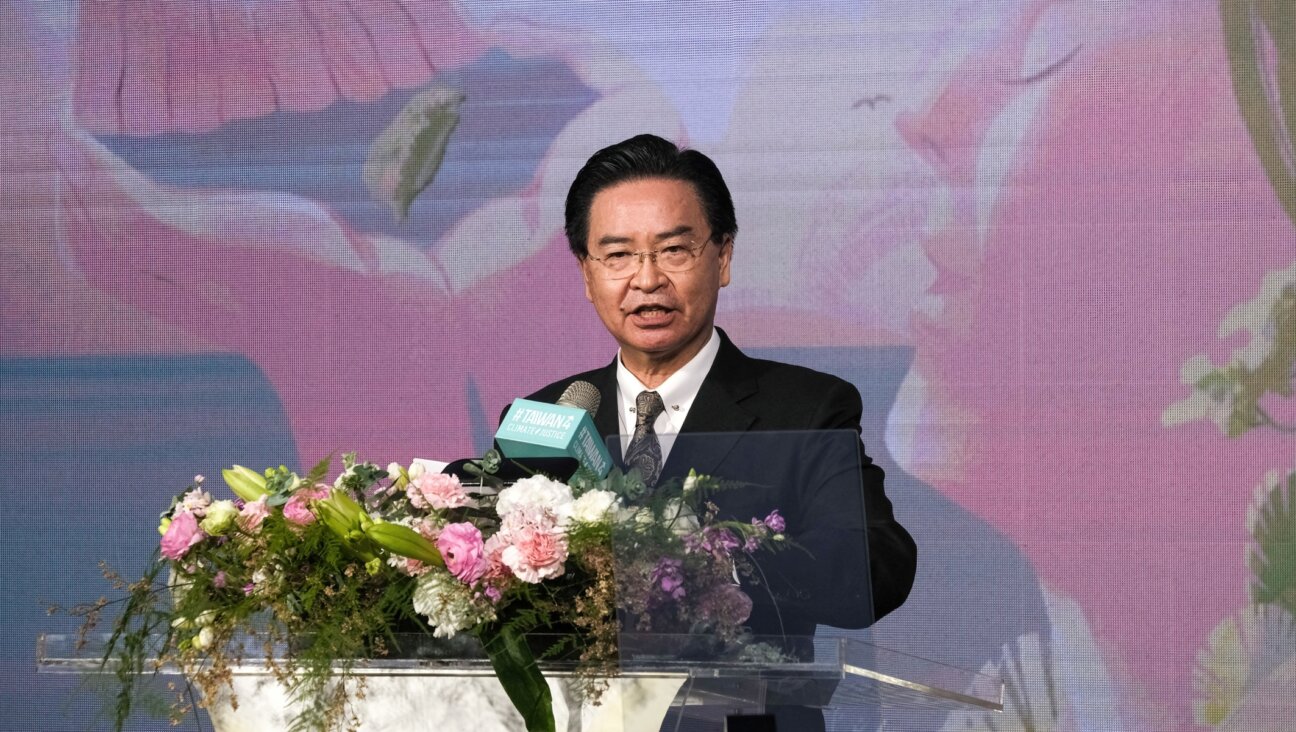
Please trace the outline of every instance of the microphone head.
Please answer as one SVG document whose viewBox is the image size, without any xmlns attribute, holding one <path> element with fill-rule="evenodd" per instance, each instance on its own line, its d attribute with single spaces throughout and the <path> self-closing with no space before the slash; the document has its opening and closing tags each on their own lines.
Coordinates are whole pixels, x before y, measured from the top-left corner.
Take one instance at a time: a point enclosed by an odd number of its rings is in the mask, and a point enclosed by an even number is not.
<svg viewBox="0 0 1296 732">
<path fill-rule="evenodd" d="M 579 408 L 594 416 L 601 402 L 601 394 L 597 387 L 587 381 L 577 381 L 570 384 L 564 391 L 557 401 L 557 405 Z"/>
</svg>

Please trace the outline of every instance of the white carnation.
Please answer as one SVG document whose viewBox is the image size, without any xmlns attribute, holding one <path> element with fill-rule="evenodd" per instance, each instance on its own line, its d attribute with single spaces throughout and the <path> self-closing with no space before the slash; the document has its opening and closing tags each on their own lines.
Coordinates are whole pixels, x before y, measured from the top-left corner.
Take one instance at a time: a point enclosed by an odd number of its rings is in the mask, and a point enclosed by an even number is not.
<svg viewBox="0 0 1296 732">
<path fill-rule="evenodd" d="M 607 521 L 610 512 L 619 507 L 619 498 L 614 492 L 602 490 L 592 490 L 585 493 L 574 502 L 572 513 L 573 520 L 583 523 L 597 523 Z"/>
<path fill-rule="evenodd" d="M 655 519 L 651 509 L 646 507 L 619 506 L 615 513 L 615 522 L 621 524 L 636 524 L 645 526 L 654 523 Z"/>
<path fill-rule="evenodd" d="M 523 479 L 500 491 L 496 508 L 501 518 L 513 513 L 540 510 L 545 511 L 555 517 L 560 525 L 565 525 L 572 517 L 574 501 L 570 486 L 543 476 L 536 475 Z"/>
<path fill-rule="evenodd" d="M 663 518 L 670 526 L 676 535 L 692 534 L 700 529 L 700 523 L 698 517 L 688 505 L 683 503 L 678 499 L 671 499 L 666 503 L 663 514 Z"/>
<path fill-rule="evenodd" d="M 489 605 L 475 601 L 472 590 L 444 570 L 432 570 L 418 579 L 413 597 L 414 610 L 427 617 L 434 628 L 434 637 L 448 638 L 483 621 L 494 620 L 494 613 Z"/>
</svg>

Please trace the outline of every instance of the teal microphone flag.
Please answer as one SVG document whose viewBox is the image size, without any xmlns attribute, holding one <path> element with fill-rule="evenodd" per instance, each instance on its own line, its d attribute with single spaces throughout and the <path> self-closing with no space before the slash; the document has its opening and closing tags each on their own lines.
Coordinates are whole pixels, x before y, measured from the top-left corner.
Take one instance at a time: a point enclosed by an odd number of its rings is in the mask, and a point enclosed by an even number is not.
<svg viewBox="0 0 1296 732">
<path fill-rule="evenodd" d="M 588 412 L 579 408 L 521 399 L 515 399 L 494 437 L 505 457 L 514 459 L 531 458 L 573 458 L 600 478 L 606 477 L 613 465 L 611 457 Z"/>
</svg>

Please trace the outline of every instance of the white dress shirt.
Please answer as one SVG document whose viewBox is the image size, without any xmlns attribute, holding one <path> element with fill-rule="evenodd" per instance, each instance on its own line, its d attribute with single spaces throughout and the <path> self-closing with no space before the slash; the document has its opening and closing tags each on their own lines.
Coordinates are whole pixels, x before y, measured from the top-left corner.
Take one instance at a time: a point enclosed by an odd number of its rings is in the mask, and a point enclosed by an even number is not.
<svg viewBox="0 0 1296 732">
<path fill-rule="evenodd" d="M 655 389 L 649 390 L 623 365 L 619 351 L 617 359 L 618 411 L 619 430 L 622 436 L 622 457 L 628 448 L 636 423 L 636 399 L 642 391 L 656 391 L 662 398 L 665 408 L 654 422 L 654 429 L 657 434 L 661 448 L 663 465 L 667 459 L 675 438 L 683 424 L 705 378 L 709 372 L 719 351 L 720 339 L 713 327 L 710 339 L 696 355 Z"/>
</svg>

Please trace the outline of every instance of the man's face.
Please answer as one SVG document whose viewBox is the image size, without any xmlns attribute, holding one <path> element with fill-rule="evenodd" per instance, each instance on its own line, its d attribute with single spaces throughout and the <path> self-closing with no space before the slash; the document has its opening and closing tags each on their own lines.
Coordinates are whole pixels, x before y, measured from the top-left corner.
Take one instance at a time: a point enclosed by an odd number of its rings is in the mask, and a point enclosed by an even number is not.
<svg viewBox="0 0 1296 732">
<path fill-rule="evenodd" d="M 638 375 L 649 372 L 667 375 L 691 359 L 707 342 L 713 325 L 719 289 L 729 284 L 732 241 L 725 241 L 720 245 L 709 243 L 699 249 L 692 268 L 683 272 L 666 273 L 646 257 L 626 279 L 611 279 L 600 262 L 588 258 L 580 262 L 588 299 L 593 303 L 602 322 L 621 346 L 623 363 Z M 621 183 L 600 191 L 593 200 L 589 214 L 588 252 L 591 257 L 602 257 L 613 251 L 650 251 L 670 245 L 701 245 L 713 236 L 695 188 L 689 182 L 667 179 L 647 179 Z"/>
</svg>

